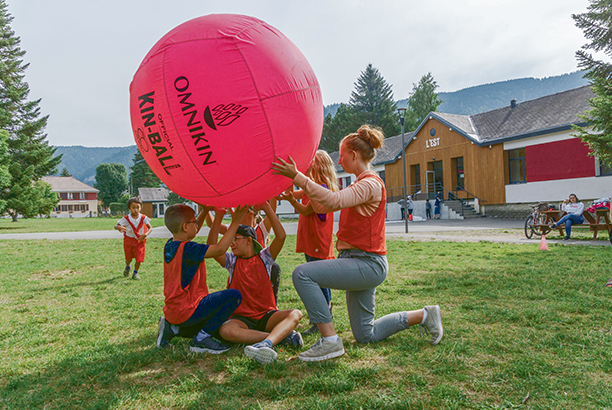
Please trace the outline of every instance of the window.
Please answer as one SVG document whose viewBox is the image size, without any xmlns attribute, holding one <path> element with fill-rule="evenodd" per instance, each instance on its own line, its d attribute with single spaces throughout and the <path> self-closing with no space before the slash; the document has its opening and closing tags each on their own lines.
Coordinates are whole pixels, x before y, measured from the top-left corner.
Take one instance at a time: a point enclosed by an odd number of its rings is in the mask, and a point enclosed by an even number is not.
<svg viewBox="0 0 612 410">
<path fill-rule="evenodd" d="M 385 170 L 383 170 L 378 172 L 379 176 L 383 182 L 384 184 L 385 182 Z"/>
<path fill-rule="evenodd" d="M 463 163 L 463 157 L 452 158 L 454 159 L 452 161 L 455 168 L 456 175 L 455 176 L 455 185 L 454 189 L 465 189 L 465 183 Z"/>
<path fill-rule="evenodd" d="M 348 187 L 351 183 L 351 178 L 349 175 L 348 177 L 344 177 L 344 183 L 345 187 Z"/>
<path fill-rule="evenodd" d="M 80 192 L 79 197 L 79 199 L 83 200 L 86 199 L 86 193 L 82 192 Z"/>
<path fill-rule="evenodd" d="M 72 198 L 73 200 L 73 194 L 72 192 L 68 192 L 67 195 L 67 199 L 71 200 Z"/>
<path fill-rule="evenodd" d="M 420 164 L 414 164 L 416 165 L 411 165 L 410 170 L 411 183 L 414 188 L 414 192 L 417 192 L 421 190 L 421 185 L 420 168 Z"/>
<path fill-rule="evenodd" d="M 601 176 L 612 175 L 612 167 L 605 165 L 600 163 L 599 170 L 599 175 Z"/>
<path fill-rule="evenodd" d="M 521 148 L 508 151 L 509 167 L 509 184 L 526 183 L 525 167 L 526 159 L 525 148 Z"/>
</svg>

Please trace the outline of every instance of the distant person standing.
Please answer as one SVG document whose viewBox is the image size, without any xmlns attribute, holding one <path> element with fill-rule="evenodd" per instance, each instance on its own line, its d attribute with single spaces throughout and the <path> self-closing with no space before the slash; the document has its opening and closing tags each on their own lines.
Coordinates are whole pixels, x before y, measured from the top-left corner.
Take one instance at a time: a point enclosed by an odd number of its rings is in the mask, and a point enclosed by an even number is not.
<svg viewBox="0 0 612 410">
<path fill-rule="evenodd" d="M 411 222 L 413 220 L 413 216 L 412 216 L 414 208 L 413 200 L 411 195 L 408 195 L 407 199 L 407 203 L 408 217 Z"/>
<path fill-rule="evenodd" d="M 434 219 L 440 219 L 441 215 L 440 214 L 440 205 L 441 201 L 440 197 L 440 193 L 437 193 L 435 198 L 434 207 Z"/>
<path fill-rule="evenodd" d="M 431 219 L 431 202 L 430 204 L 429 199 L 426 199 L 425 207 L 426 209 L 426 219 Z"/>
<path fill-rule="evenodd" d="M 400 199 L 399 199 L 397 203 L 400 207 L 401 215 L 401 220 L 403 220 L 405 219 L 405 215 L 406 201 L 402 198 Z"/>
</svg>

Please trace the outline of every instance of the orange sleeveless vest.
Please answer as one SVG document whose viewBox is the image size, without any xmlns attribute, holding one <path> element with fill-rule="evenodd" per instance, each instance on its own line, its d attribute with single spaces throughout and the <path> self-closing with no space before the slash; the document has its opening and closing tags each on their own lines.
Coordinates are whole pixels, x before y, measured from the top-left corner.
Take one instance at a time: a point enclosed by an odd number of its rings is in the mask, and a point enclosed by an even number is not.
<svg viewBox="0 0 612 410">
<path fill-rule="evenodd" d="M 383 255 L 387 254 L 385 234 L 386 189 L 383 181 L 376 174 L 368 174 L 363 178 L 375 178 L 382 184 L 382 194 L 381 203 L 373 215 L 369 216 L 364 216 L 358 213 L 354 207 L 342 209 L 339 224 L 339 229 L 337 233 L 337 238 L 361 250 L 378 254 Z"/>
<path fill-rule="evenodd" d="M 206 281 L 206 267 L 203 260 L 187 289 L 183 289 L 181 285 L 181 274 L 184 246 L 186 242 L 181 242 L 175 256 L 169 264 L 164 261 L 164 288 L 165 304 L 163 308 L 165 319 L 170 323 L 178 325 L 188 320 L 196 309 L 201 300 L 209 294 Z"/>
<path fill-rule="evenodd" d="M 321 221 L 316 213 L 314 212 L 306 216 L 300 214 L 299 217 L 296 246 L 296 252 L 302 252 L 309 256 L 321 259 L 334 259 L 333 238 L 333 213 L 328 213 L 327 218 L 325 222 Z M 302 196 L 302 205 L 307 205 L 310 199 L 305 195 Z"/>
<path fill-rule="evenodd" d="M 267 312 L 277 309 L 271 282 L 263 261 L 259 254 L 247 259 L 237 258 L 232 277 L 230 282 L 229 277 L 227 289 L 235 289 L 239 290 L 242 296 L 242 302 L 232 315 L 238 315 L 248 317 L 257 320 L 261 319 Z"/>
</svg>

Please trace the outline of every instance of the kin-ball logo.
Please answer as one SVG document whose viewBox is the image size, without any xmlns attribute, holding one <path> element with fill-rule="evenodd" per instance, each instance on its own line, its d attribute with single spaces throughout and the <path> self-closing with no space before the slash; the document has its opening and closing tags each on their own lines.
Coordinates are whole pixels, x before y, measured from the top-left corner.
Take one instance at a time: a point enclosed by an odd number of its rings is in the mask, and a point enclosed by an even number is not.
<svg viewBox="0 0 612 410">
<path fill-rule="evenodd" d="M 211 111 L 209 106 L 206 107 L 204 111 L 204 118 L 207 125 L 214 130 L 221 126 L 227 126 L 231 124 L 236 120 L 239 119 L 242 114 L 248 110 L 248 107 L 244 107 L 239 104 L 230 103 L 228 104 L 220 104 L 215 107 Z"/>
</svg>

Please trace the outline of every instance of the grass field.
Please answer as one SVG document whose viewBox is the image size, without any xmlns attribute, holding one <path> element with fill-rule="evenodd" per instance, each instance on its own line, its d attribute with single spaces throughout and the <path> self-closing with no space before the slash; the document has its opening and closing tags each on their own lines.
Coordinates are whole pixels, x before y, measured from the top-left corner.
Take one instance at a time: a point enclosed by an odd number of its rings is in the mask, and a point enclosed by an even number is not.
<svg viewBox="0 0 612 410">
<path fill-rule="evenodd" d="M 377 315 L 438 303 L 441 307 L 446 334 L 438 346 L 431 346 L 415 327 L 374 345 L 357 345 L 351 335 L 342 291 L 333 291 L 335 324 L 345 343 L 346 355 L 323 363 L 304 363 L 296 359 L 298 351 L 282 349 L 278 362 L 263 366 L 244 357 L 240 345 L 220 357 L 189 353 L 187 339 L 173 339 L 173 348 L 158 350 L 154 345 L 163 302 L 161 256 L 164 240 L 149 238 L 141 282 L 122 278 L 122 240 L 0 241 L 0 409 L 16 409 L 390 409 L 612 409 L 612 316 L 610 305 L 612 290 L 603 287 L 611 275 L 609 247 L 551 245 L 551 252 L 538 251 L 538 245 L 389 241 L 390 277 L 377 289 Z M 294 253 L 295 237 L 290 235 L 279 259 L 283 272 L 279 308 L 303 308 L 289 278 L 292 268 L 304 259 Z M 227 274 L 213 262 L 207 264 L 210 291 L 223 289 Z M 304 338 L 307 346 L 317 340 L 312 336 Z M 309 327 L 305 316 L 300 329 Z"/>
<path fill-rule="evenodd" d="M 112 230 L 116 224 L 120 217 L 98 217 L 94 218 L 34 218 L 24 219 L 20 218 L 17 222 L 12 222 L 12 218 L 0 218 L 0 234 L 11 233 L 53 232 L 68 232 L 87 231 Z M 162 226 L 164 222 L 162 218 L 151 219 L 151 225 L 154 227 Z"/>
</svg>

